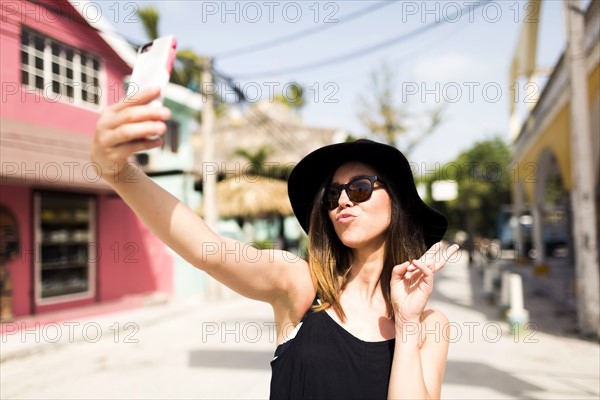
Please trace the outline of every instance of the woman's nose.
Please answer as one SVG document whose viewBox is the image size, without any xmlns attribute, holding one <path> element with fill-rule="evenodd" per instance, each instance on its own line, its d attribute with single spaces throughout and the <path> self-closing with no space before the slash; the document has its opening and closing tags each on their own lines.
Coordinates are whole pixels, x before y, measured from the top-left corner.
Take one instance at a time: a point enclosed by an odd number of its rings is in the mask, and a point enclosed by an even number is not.
<svg viewBox="0 0 600 400">
<path fill-rule="evenodd" d="M 341 191 L 338 201 L 338 205 L 341 207 L 345 207 L 352 206 L 353 203 L 347 194 L 345 189 Z"/>
</svg>

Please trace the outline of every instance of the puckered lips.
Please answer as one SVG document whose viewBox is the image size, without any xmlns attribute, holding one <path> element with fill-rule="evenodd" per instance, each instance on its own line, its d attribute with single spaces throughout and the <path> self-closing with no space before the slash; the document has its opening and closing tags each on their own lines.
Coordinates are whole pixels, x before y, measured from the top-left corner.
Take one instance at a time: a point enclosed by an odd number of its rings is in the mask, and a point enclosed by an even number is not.
<svg viewBox="0 0 600 400">
<path fill-rule="evenodd" d="M 355 220 L 357 217 L 353 214 L 346 212 L 342 212 L 336 215 L 336 221 L 341 224 L 348 224 Z"/>
</svg>

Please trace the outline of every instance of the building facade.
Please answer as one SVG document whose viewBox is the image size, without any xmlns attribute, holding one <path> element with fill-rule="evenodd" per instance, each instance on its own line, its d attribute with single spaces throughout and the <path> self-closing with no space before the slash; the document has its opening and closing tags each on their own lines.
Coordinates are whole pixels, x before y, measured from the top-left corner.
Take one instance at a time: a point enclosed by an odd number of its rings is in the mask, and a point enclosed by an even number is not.
<svg viewBox="0 0 600 400">
<path fill-rule="evenodd" d="M 141 222 L 103 180 L 98 169 L 90 160 L 89 150 L 100 111 L 123 96 L 123 81 L 131 71 L 130 63 L 117 53 L 104 32 L 92 24 L 75 4 L 67 1 L 14 1 L 1 3 L 0 57 L 1 61 L 2 103 L 0 110 L 1 135 L 0 204 L 16 217 L 18 231 L 19 255 L 6 265 L 12 284 L 12 312 L 15 317 L 117 300 L 130 294 L 171 293 L 173 285 L 173 258 L 167 249 Z M 135 168 L 127 179 L 135 180 Z"/>
<path fill-rule="evenodd" d="M 517 169 L 513 185 L 513 207 L 515 215 L 523 215 L 527 209 L 533 218 L 532 236 L 535 262 L 544 273 L 563 273 L 576 299 L 572 305 L 578 317 L 579 328 L 583 334 L 600 335 L 598 319 L 598 268 L 600 189 L 600 2 L 591 1 L 586 11 L 578 3 L 564 1 L 567 37 L 566 50 L 559 59 L 539 96 L 523 118 L 519 118 L 512 100 L 511 136 Z M 531 2 L 536 10 L 535 23 L 524 24 L 512 66 L 510 82 L 515 82 L 522 76 L 530 83 L 535 83 L 537 68 L 535 64 L 537 41 L 537 22 L 542 3 L 537 0 Z M 565 254 L 555 253 L 557 241 L 564 245 Z M 524 256 L 522 238 L 518 238 L 517 249 Z"/>
<path fill-rule="evenodd" d="M 200 194 L 195 188 L 196 175 L 194 171 L 195 152 L 192 143 L 194 138 L 198 133 L 198 117 L 202 109 L 202 96 L 182 86 L 169 83 L 164 94 L 165 104 L 171 111 L 171 118 L 167 124 L 167 132 L 163 138 L 163 147 L 137 154 L 137 160 L 142 170 L 152 178 L 155 182 L 192 209 L 197 208 L 200 201 Z M 173 295 L 180 297 L 205 294 L 207 289 L 207 275 L 199 271 L 173 251 L 169 250 L 174 260 Z"/>
</svg>

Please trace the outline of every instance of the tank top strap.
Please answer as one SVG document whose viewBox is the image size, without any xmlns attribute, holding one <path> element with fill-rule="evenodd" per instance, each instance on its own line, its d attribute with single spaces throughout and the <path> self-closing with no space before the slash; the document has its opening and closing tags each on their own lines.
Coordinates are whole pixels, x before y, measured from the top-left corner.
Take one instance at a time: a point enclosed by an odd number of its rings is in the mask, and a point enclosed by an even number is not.
<svg viewBox="0 0 600 400">
<path fill-rule="evenodd" d="M 312 306 L 320 305 L 321 304 L 320 293 L 317 292 L 313 301 Z M 309 310 L 310 312 L 310 309 Z"/>
</svg>

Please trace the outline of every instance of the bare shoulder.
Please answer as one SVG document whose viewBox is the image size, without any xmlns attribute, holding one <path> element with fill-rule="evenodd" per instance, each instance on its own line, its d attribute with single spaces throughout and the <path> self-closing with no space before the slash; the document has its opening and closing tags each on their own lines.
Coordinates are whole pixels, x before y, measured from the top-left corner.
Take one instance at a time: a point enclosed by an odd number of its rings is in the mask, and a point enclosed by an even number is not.
<svg viewBox="0 0 600 400">
<path fill-rule="evenodd" d="M 437 309 L 433 308 L 427 308 L 423 313 L 421 320 L 426 325 L 433 325 L 437 324 L 448 325 L 449 321 L 446 315 L 441 311 Z"/>
<path fill-rule="evenodd" d="M 308 287 L 312 288 L 312 281 L 308 261 L 296 255 L 286 251 L 275 251 L 274 256 L 275 264 L 278 265 L 277 271 L 281 276 L 285 285 L 284 289 L 288 292 L 292 292 L 296 290 L 308 289 Z"/>
</svg>

